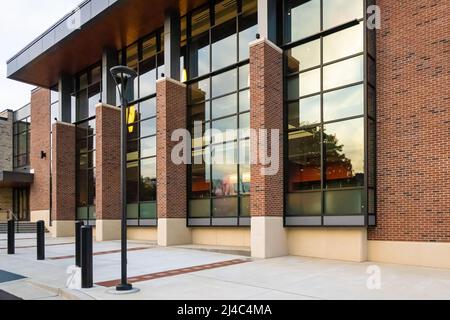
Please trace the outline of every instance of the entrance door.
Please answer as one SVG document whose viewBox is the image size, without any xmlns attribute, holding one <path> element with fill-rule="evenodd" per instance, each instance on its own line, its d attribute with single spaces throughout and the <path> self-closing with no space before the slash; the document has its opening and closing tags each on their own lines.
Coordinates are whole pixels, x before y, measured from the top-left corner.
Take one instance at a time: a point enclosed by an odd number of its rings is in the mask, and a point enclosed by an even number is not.
<svg viewBox="0 0 450 320">
<path fill-rule="evenodd" d="M 29 199 L 29 189 L 27 188 L 21 188 L 19 189 L 14 189 L 13 192 L 13 207 L 14 213 L 20 221 L 28 221 L 30 220 Z"/>
</svg>

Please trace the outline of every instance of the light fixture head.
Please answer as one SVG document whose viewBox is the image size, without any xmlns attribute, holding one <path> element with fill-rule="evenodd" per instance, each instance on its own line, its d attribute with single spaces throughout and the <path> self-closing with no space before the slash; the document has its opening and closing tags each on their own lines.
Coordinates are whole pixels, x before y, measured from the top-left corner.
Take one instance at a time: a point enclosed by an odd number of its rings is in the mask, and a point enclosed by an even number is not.
<svg viewBox="0 0 450 320">
<path fill-rule="evenodd" d="M 125 96 L 128 91 L 128 85 L 133 82 L 134 79 L 138 77 L 138 75 L 136 71 L 126 66 L 118 65 L 120 66 L 111 67 L 110 72 L 113 77 L 119 92 L 122 101 L 125 101 Z"/>
<path fill-rule="evenodd" d="M 114 78 L 117 84 L 122 84 L 120 83 L 132 81 L 138 76 L 137 72 L 133 69 L 126 66 L 118 65 L 120 66 L 111 67 L 110 72 Z"/>
</svg>

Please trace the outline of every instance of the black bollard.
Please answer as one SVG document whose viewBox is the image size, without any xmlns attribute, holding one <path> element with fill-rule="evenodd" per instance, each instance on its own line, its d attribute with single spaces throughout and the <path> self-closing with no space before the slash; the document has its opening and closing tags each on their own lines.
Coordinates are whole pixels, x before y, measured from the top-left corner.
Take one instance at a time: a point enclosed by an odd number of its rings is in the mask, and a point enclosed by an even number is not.
<svg viewBox="0 0 450 320">
<path fill-rule="evenodd" d="M 45 222 L 43 221 L 38 221 L 37 224 L 37 260 L 45 260 Z"/>
<path fill-rule="evenodd" d="M 14 255 L 15 253 L 15 222 L 12 218 L 11 220 L 9 220 L 7 225 L 8 227 L 8 255 Z"/>
<path fill-rule="evenodd" d="M 83 226 L 81 229 L 81 259 L 82 289 L 88 289 L 93 287 L 93 239 L 92 226 Z"/>
<path fill-rule="evenodd" d="M 82 221 L 77 221 L 75 225 L 75 259 L 76 265 L 77 267 L 81 267 L 81 229 L 84 225 L 84 222 Z"/>
</svg>

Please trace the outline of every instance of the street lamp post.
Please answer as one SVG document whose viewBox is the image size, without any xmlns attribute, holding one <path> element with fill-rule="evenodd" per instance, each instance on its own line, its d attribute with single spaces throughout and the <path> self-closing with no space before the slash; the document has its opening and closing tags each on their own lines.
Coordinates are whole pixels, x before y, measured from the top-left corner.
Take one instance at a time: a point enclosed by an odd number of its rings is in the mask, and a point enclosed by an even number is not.
<svg viewBox="0 0 450 320">
<path fill-rule="evenodd" d="M 138 76 L 135 70 L 125 66 L 117 66 L 110 69 L 110 71 L 117 85 L 121 101 L 121 192 L 122 208 L 121 231 L 121 283 L 115 289 L 119 292 L 133 291 L 133 286 L 128 283 L 127 272 L 127 192 L 126 188 L 127 158 L 127 116 L 128 100 L 127 98 L 128 86 L 133 83 L 134 79 Z"/>
</svg>

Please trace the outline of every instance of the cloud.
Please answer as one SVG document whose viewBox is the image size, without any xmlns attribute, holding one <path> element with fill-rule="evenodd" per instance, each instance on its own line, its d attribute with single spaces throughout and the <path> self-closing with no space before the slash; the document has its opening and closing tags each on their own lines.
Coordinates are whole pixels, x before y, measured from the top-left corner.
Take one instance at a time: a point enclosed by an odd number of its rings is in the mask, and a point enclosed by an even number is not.
<svg viewBox="0 0 450 320">
<path fill-rule="evenodd" d="M 16 81 L 10 80 L 6 78 L 6 61 L 45 31 L 79 4 L 82 0 L 15 0 L 13 1 L 3 1 L 0 5 L 2 15 L 0 19 L 0 41 L 2 44 L 0 48 L 0 111 L 4 109 L 17 109 L 30 102 L 30 92 L 33 87 Z"/>
</svg>

